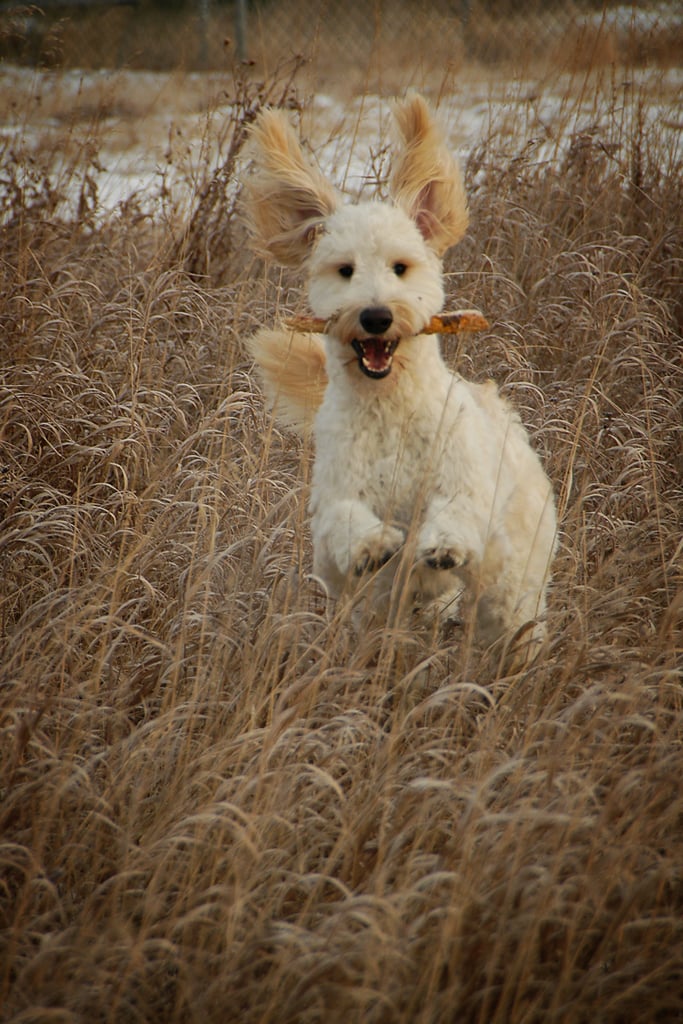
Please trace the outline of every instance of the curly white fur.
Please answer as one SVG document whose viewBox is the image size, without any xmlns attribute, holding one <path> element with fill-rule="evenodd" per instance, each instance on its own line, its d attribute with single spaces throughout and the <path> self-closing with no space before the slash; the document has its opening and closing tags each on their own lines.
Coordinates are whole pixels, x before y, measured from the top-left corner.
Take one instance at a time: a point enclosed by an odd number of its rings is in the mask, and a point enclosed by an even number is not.
<svg viewBox="0 0 683 1024">
<path fill-rule="evenodd" d="M 448 153 L 424 100 L 414 95 L 394 110 L 402 142 L 390 183 L 392 202 L 346 205 L 320 173 L 309 165 L 286 118 L 280 111 L 263 111 L 252 130 L 253 169 L 245 185 L 245 209 L 256 246 L 282 263 L 306 265 L 311 310 L 330 322 L 324 338 L 263 329 L 249 343 L 271 401 L 285 423 L 303 430 L 313 423 L 316 452 L 310 500 L 315 572 L 337 598 L 352 584 L 371 594 L 372 608 L 380 615 L 418 605 L 435 606 L 441 616 L 452 616 L 464 589 L 476 611 L 477 631 L 483 644 L 504 643 L 528 623 L 526 657 L 541 636 L 550 563 L 555 549 L 556 521 L 552 489 L 517 415 L 491 384 L 476 385 L 449 371 L 441 357 L 437 338 L 419 333 L 444 304 L 440 255 L 462 237 L 467 225 L 467 206 L 459 168 Z"/>
</svg>

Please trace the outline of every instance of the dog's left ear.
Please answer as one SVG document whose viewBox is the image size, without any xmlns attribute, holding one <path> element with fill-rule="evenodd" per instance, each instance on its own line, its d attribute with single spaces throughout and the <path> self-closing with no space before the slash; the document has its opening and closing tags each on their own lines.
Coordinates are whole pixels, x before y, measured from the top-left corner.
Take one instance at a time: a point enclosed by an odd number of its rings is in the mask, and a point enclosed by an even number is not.
<svg viewBox="0 0 683 1024">
<path fill-rule="evenodd" d="M 421 96 L 414 94 L 394 107 L 394 114 L 401 139 L 401 148 L 394 162 L 390 182 L 390 191 L 394 200 L 415 222 L 428 245 L 440 256 L 462 238 L 468 225 L 467 201 L 459 165 L 448 151 L 427 104 Z"/>
<path fill-rule="evenodd" d="M 247 223 L 255 249 L 285 265 L 297 265 L 305 259 L 323 222 L 339 205 L 339 195 L 322 173 L 307 160 L 287 116 L 279 110 L 267 109 L 261 112 L 251 129 L 248 150 L 253 165 L 244 183 L 243 202 Z"/>
</svg>

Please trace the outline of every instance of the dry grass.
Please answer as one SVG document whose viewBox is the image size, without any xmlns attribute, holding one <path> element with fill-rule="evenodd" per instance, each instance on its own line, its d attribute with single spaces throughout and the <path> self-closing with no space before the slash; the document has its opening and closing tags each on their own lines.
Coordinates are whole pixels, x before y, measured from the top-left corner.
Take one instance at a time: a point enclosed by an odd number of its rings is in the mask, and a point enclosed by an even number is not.
<svg viewBox="0 0 683 1024">
<path fill-rule="evenodd" d="M 683 810 L 681 328 L 681 158 L 660 122 L 647 127 L 638 94 L 596 89 L 595 118 L 576 124 L 570 102 L 546 132 L 545 143 L 573 134 L 573 144 L 553 161 L 539 160 L 533 97 L 515 107 L 522 122 L 507 136 L 495 129 L 469 160 L 473 230 L 451 260 L 450 298 L 480 306 L 496 322 L 489 336 L 465 342 L 453 356 L 468 375 L 496 377 L 519 405 L 555 481 L 564 521 L 545 651 L 525 673 L 505 678 L 461 636 L 354 635 L 343 615 L 325 607 L 312 580 L 304 498 L 309 453 L 269 423 L 244 354 L 242 337 L 294 298 L 243 253 L 238 227 L 214 277 L 192 277 L 175 231 L 148 222 L 133 205 L 101 219 L 86 189 L 80 222 L 63 222 L 36 157 L 11 179 L 1 235 L 1 470 L 0 1002 L 2 1019 L 33 1024 L 91 1022 L 362 1022 L 367 1024 L 683 1021 Z"/>
</svg>

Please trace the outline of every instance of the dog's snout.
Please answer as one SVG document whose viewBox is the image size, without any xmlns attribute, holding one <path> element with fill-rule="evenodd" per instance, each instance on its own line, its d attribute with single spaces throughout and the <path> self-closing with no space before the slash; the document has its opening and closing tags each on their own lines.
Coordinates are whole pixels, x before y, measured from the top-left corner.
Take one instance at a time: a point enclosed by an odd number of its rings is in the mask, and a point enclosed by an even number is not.
<svg viewBox="0 0 683 1024">
<path fill-rule="evenodd" d="M 373 335 L 381 335 L 390 327 L 393 321 L 393 316 L 389 308 L 384 306 L 378 306 L 376 307 L 369 307 L 363 310 L 360 315 L 360 323 L 364 330 Z"/>
</svg>

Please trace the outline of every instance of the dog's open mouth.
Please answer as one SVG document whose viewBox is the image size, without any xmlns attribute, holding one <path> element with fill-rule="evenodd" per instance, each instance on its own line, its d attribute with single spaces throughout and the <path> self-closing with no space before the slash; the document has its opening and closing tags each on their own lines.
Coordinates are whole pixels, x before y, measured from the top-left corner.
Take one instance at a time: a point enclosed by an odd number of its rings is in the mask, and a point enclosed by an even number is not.
<svg viewBox="0 0 683 1024">
<path fill-rule="evenodd" d="M 388 375 L 392 368 L 393 356 L 398 345 L 398 340 L 389 340 L 382 337 L 369 337 L 362 339 L 354 339 L 351 344 L 358 357 L 359 367 L 364 374 L 373 379 L 379 379 Z"/>
</svg>

